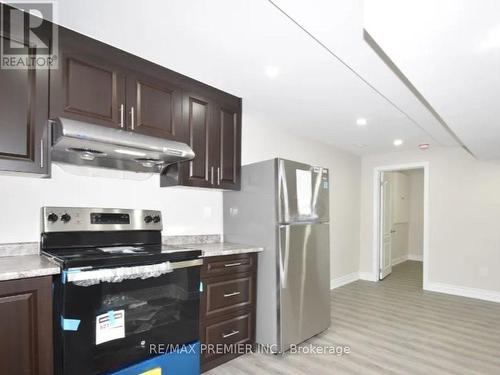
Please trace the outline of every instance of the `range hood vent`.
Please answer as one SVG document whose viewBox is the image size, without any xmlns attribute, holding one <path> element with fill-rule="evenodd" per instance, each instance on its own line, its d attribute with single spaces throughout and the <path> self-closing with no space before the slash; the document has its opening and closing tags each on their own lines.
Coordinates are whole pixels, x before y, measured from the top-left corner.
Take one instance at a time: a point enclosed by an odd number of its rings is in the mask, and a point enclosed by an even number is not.
<svg viewBox="0 0 500 375">
<path fill-rule="evenodd" d="M 52 160 L 59 163 L 146 173 L 159 173 L 168 165 L 179 162 L 193 159 L 195 155 L 193 151 L 187 144 L 144 135 L 119 129 L 110 128 L 63 118 L 59 118 L 51 122 L 52 130 Z"/>
</svg>

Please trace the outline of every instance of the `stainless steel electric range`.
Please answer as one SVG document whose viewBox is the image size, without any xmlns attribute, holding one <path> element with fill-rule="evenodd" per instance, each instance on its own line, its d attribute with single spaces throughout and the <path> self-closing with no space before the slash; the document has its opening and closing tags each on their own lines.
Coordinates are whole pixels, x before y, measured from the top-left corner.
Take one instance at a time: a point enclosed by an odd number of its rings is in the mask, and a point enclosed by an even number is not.
<svg viewBox="0 0 500 375">
<path fill-rule="evenodd" d="M 58 263 L 62 269 L 61 277 L 54 282 L 55 346 L 55 373 L 65 375 L 82 375 L 108 373 L 151 358 L 155 353 L 151 351 L 151 346 L 160 344 L 172 346 L 194 342 L 199 339 L 199 296 L 201 252 L 162 246 L 161 240 L 162 220 L 160 211 L 92 208 L 46 207 L 42 209 L 42 221 L 41 248 L 43 253 Z"/>
</svg>

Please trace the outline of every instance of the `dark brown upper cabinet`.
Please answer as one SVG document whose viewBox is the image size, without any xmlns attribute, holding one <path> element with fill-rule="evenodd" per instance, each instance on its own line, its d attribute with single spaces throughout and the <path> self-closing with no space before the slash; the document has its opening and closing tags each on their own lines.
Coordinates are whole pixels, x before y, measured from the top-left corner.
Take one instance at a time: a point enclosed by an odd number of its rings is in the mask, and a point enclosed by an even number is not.
<svg viewBox="0 0 500 375">
<path fill-rule="evenodd" d="M 182 90 L 176 83 L 172 73 L 151 63 L 61 27 L 60 37 L 61 67 L 51 75 L 51 118 L 64 117 L 109 127 L 119 128 L 147 135 L 174 140 L 178 140 L 183 137 L 182 120 Z"/>
<path fill-rule="evenodd" d="M 183 103 L 184 112 L 183 115 L 184 123 L 187 130 L 187 139 L 185 140 L 193 150 L 196 156 L 193 160 L 181 164 L 180 175 L 182 185 L 202 187 L 213 187 L 214 175 L 213 167 L 211 161 L 211 150 L 210 145 L 212 135 L 210 131 L 210 127 L 213 121 L 213 107 L 207 97 L 190 93 L 185 95 Z"/>
<path fill-rule="evenodd" d="M 161 186 L 183 185 L 188 186 L 239 190 L 240 184 L 241 150 L 241 99 L 111 46 L 62 27 L 58 27 L 58 68 L 50 70 L 27 69 L 23 70 L 0 70 L 0 171 L 21 172 L 46 175 L 49 171 L 49 131 L 48 120 L 63 117 L 89 123 L 187 143 L 191 146 L 196 155 L 194 160 L 166 167 L 161 177 Z M 38 54 L 24 41 L 23 36 L 0 35 L 1 39 L 24 46 L 24 53 L 34 56 Z M 53 43 L 48 36 L 47 44 Z"/>
<path fill-rule="evenodd" d="M 128 123 L 128 128 L 133 131 L 147 135 L 174 140 L 180 140 L 183 134 L 182 123 L 182 93 L 181 89 L 165 80 L 150 78 L 144 75 L 140 76 L 133 74 L 127 76 L 127 102 L 130 119 Z"/>
<path fill-rule="evenodd" d="M 25 68 L 10 69 L 4 67 L 0 68 L 0 171 L 24 173 L 32 175 L 43 176 L 49 174 L 48 161 L 48 129 L 47 122 L 48 118 L 49 78 L 49 71 L 44 68 L 29 69 Z M 16 53 L 36 59 L 37 55 L 37 50 L 29 45 L 22 33 L 16 35 L 15 28 L 4 28 L 4 32 L 0 31 L 1 44 L 10 46 L 16 49 Z M 50 40 L 46 39 L 44 43 L 49 44 Z M 3 22 L 9 22 L 5 18 Z M 3 8 L 6 5 L 0 4 Z"/>
<path fill-rule="evenodd" d="M 217 106 L 217 110 L 215 126 L 216 139 L 214 141 L 214 147 L 218 154 L 215 158 L 214 162 L 217 166 L 217 186 L 224 189 L 240 190 L 241 152 L 241 100 L 231 104 L 223 104 Z"/>
<path fill-rule="evenodd" d="M 183 102 L 183 120 L 186 134 L 183 140 L 188 143 L 195 153 L 195 158 L 190 161 L 167 167 L 161 178 L 161 186 L 177 185 L 238 190 L 240 186 L 241 152 L 241 99 L 218 92 L 212 92 L 204 88 L 195 88 L 190 92 L 184 93 Z"/>
<path fill-rule="evenodd" d="M 60 28 L 59 39 L 60 44 L 59 49 L 60 53 L 59 68 L 51 72 L 50 87 L 51 91 L 50 112 L 50 118 L 64 117 L 114 128 L 126 128 L 126 94 L 125 75 L 116 65 L 112 63 L 112 59 L 100 45 L 92 43 L 89 39 L 75 33 Z"/>
</svg>

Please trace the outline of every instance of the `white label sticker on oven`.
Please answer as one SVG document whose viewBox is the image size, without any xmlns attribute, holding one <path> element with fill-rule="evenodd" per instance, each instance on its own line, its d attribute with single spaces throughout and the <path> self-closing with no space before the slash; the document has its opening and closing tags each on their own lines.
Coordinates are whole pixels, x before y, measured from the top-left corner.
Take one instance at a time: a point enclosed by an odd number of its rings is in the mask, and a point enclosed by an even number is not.
<svg viewBox="0 0 500 375">
<path fill-rule="evenodd" d="M 108 311 L 107 313 L 96 316 L 96 345 L 100 344 L 117 339 L 124 338 L 125 336 L 125 310 L 119 310 L 115 311 Z"/>
</svg>

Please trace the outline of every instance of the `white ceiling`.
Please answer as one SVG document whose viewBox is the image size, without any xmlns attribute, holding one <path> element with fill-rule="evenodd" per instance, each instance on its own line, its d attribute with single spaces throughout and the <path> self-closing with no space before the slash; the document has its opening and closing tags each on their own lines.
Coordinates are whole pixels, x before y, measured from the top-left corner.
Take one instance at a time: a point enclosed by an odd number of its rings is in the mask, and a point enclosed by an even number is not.
<svg viewBox="0 0 500 375">
<path fill-rule="evenodd" d="M 66 26 L 242 97 L 244 101 L 244 114 L 269 126 L 277 126 L 296 134 L 334 145 L 357 154 L 392 151 L 396 149 L 391 142 L 398 137 L 406 142 L 399 149 L 415 149 L 419 143 L 429 143 L 433 146 L 449 146 L 457 144 L 455 140 L 385 65 L 363 40 L 363 9 L 361 0 L 315 0 L 311 1 L 287 0 L 276 0 L 276 4 L 318 39 L 317 42 L 268 0 L 188 0 L 149 1 L 123 0 L 58 0 L 58 22 Z M 268 66 L 278 67 L 278 75 L 270 79 L 265 72 Z M 365 117 L 369 123 L 364 127 L 358 127 L 355 123 L 358 117 Z M 330 52 L 340 57 L 349 67 L 340 62 Z"/>
<path fill-rule="evenodd" d="M 476 157 L 487 160 L 500 159 L 500 0 L 365 0 L 365 27 L 385 52 L 441 116 L 448 125 Z"/>
</svg>

